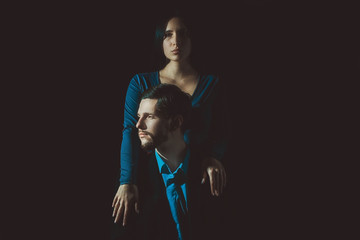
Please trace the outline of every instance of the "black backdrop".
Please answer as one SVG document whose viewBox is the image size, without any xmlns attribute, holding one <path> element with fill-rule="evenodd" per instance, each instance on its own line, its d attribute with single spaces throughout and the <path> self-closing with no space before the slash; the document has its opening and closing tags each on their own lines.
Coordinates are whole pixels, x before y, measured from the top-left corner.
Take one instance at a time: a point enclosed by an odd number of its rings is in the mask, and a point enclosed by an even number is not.
<svg viewBox="0 0 360 240">
<path fill-rule="evenodd" d="M 263 238 L 292 239 L 300 236 L 310 238 L 344 233 L 338 222 L 344 212 L 333 209 L 335 191 L 345 192 L 344 187 L 338 185 L 339 170 L 334 159 L 341 151 L 336 140 L 343 139 L 340 131 L 334 130 L 333 125 L 341 116 L 346 116 L 349 105 L 340 104 L 340 95 L 349 97 L 347 103 L 352 102 L 352 82 L 348 81 L 359 67 L 357 39 L 353 30 L 355 19 L 351 6 L 335 4 L 280 3 L 275 1 L 242 1 L 233 5 L 207 3 L 201 6 L 177 6 L 195 18 L 199 34 L 197 54 L 204 57 L 199 62 L 205 71 L 217 74 L 228 85 L 230 141 L 228 154 L 225 160 L 229 182 L 223 198 L 227 221 L 224 225 L 224 238 L 255 239 Z M 124 100 L 127 86 L 134 73 L 153 71 L 152 48 L 154 22 L 162 12 L 171 10 L 174 6 L 146 4 L 130 5 L 99 3 L 16 6 L 16 14 L 9 18 L 16 32 L 12 57 L 21 61 L 15 71 L 23 81 L 17 87 L 21 112 L 15 123 L 20 132 L 12 138 L 18 139 L 13 156 L 16 162 L 23 159 L 16 169 L 24 178 L 17 187 L 12 189 L 9 200 L 19 207 L 19 214 L 9 214 L 6 222 L 15 224 L 16 228 L 9 228 L 9 239 L 35 235 L 39 239 L 108 239 L 112 200 L 119 173 L 119 160 Z"/>
</svg>

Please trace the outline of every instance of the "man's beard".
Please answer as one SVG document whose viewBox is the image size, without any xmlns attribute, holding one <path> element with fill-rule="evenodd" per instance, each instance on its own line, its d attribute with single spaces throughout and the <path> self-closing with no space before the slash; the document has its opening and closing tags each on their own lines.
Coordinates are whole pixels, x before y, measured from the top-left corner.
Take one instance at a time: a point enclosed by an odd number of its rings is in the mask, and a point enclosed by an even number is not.
<svg viewBox="0 0 360 240">
<path fill-rule="evenodd" d="M 144 142 L 140 140 L 141 142 L 141 148 L 147 151 L 153 150 L 155 148 L 159 146 L 159 145 L 167 140 L 167 135 L 163 132 L 156 135 L 149 133 L 150 132 L 143 131 L 143 133 L 147 134 L 147 140 Z"/>
</svg>

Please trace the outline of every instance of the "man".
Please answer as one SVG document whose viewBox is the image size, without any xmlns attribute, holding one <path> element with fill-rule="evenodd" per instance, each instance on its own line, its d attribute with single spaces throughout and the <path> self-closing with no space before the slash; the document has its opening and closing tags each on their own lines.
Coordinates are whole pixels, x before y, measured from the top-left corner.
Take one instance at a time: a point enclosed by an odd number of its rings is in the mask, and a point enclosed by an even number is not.
<svg viewBox="0 0 360 240">
<path fill-rule="evenodd" d="M 201 183 L 201 172 L 200 153 L 185 143 L 183 135 L 191 108 L 190 96 L 174 85 L 168 84 L 161 84 L 146 91 L 142 95 L 138 111 L 138 121 L 136 125 L 138 129 L 138 136 L 141 142 L 141 147 L 148 152 L 146 159 L 142 159 L 139 163 L 138 185 L 139 189 L 135 194 L 141 194 L 135 198 L 140 200 L 135 203 L 139 211 L 137 216 L 132 219 L 130 226 L 124 228 L 117 223 L 113 235 L 113 239 L 164 239 L 168 240 L 175 239 L 202 239 L 208 232 L 209 236 L 214 236 L 214 229 L 210 234 L 208 231 L 206 223 L 215 218 L 214 212 L 209 209 L 210 215 L 206 216 L 205 207 L 209 207 L 208 203 L 211 202 L 208 186 Z M 115 215 L 121 210 L 117 203 L 114 207 Z"/>
</svg>

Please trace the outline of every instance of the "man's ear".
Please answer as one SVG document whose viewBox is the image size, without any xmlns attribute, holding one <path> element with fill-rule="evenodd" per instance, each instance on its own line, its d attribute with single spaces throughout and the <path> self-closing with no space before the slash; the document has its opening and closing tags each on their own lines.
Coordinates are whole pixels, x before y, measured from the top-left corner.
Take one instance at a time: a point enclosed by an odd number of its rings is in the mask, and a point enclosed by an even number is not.
<svg viewBox="0 0 360 240">
<path fill-rule="evenodd" d="M 184 119 L 182 115 L 178 115 L 176 116 L 171 120 L 170 125 L 170 130 L 173 131 L 179 128 L 181 128 L 182 125 L 184 121 Z"/>
</svg>

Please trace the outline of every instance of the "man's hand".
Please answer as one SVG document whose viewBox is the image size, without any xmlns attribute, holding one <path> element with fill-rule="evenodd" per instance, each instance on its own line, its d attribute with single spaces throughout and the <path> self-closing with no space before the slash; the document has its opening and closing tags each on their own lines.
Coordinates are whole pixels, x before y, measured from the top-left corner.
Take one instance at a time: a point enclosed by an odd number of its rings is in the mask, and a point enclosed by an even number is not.
<svg viewBox="0 0 360 240">
<path fill-rule="evenodd" d="M 214 196 L 218 196 L 223 193 L 223 189 L 226 185 L 226 173 L 224 168 L 221 162 L 216 159 L 211 157 L 208 157 L 203 160 L 202 166 L 202 170 L 203 176 L 201 183 L 205 183 L 208 175 L 209 177 L 209 181 L 211 190 L 211 194 Z"/>
<path fill-rule="evenodd" d="M 113 213 L 113 217 L 115 217 L 114 223 L 118 222 L 120 218 L 123 218 L 122 225 L 125 226 L 130 216 L 131 210 L 134 207 L 136 213 L 139 213 L 139 198 L 138 189 L 136 185 L 132 184 L 122 184 L 124 185 L 120 185 L 116 194 L 113 201 L 112 206 L 114 208 Z"/>
</svg>

